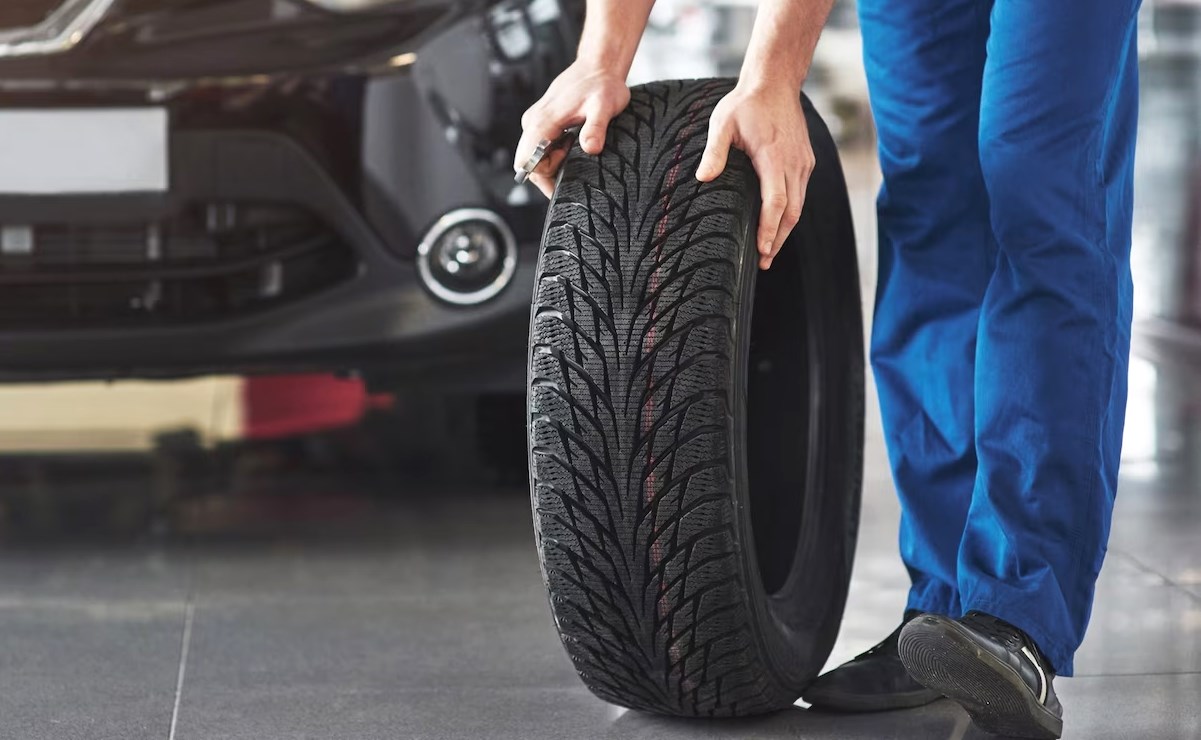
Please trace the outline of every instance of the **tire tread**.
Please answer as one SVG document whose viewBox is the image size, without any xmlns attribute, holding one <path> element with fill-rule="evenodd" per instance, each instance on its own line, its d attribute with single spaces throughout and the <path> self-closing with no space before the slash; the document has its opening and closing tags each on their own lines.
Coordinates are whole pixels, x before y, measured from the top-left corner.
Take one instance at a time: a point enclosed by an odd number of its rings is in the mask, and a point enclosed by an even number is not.
<svg viewBox="0 0 1201 740">
<path fill-rule="evenodd" d="M 737 287 L 749 260 L 742 255 L 756 180 L 746 157 L 733 151 L 726 173 L 714 183 L 701 184 L 693 176 L 705 143 L 708 114 L 732 83 L 717 79 L 702 83 L 657 83 L 634 89 L 629 109 L 611 123 L 605 152 L 594 158 L 572 149 L 549 213 L 534 297 L 530 367 L 531 478 L 540 556 L 555 619 L 568 654 L 588 687 L 606 701 L 642 710 L 683 716 L 714 716 L 761 713 L 792 704 L 797 694 L 776 679 L 756 636 L 736 529 L 730 447 L 733 390 L 729 367 L 735 354 L 732 318 L 737 315 Z"/>
</svg>

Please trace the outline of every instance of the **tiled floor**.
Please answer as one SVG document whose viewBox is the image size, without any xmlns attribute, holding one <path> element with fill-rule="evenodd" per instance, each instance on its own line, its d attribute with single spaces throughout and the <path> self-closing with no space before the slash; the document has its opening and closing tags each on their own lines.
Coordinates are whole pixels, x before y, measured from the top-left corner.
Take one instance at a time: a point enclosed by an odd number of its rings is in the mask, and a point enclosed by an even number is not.
<svg viewBox="0 0 1201 740">
<path fill-rule="evenodd" d="M 980 737 L 957 708 L 945 702 L 910 712 L 863 716 L 831 716 L 797 710 L 764 719 L 731 723 L 678 722 L 622 711 L 597 701 L 579 684 L 553 632 L 532 546 L 526 496 L 520 489 L 478 492 L 430 489 L 386 505 L 367 502 L 327 524 L 320 535 L 288 531 L 157 544 L 76 547 L 44 545 L 5 552 L 0 578 L 0 737 L 23 738 L 223 738 L 513 738 L 942 738 Z M 1182 464 L 1133 465 L 1119 504 L 1110 555 L 1102 577 L 1090 634 L 1078 657 L 1078 677 L 1057 682 L 1067 710 L 1067 738 L 1201 738 L 1201 536 L 1201 490 L 1195 477 L 1178 475 Z M 831 662 L 853 655 L 890 630 L 903 604 L 905 579 L 893 548 L 897 510 L 885 473 L 878 423 L 871 423 L 863 533 L 846 621 Z"/>
<path fill-rule="evenodd" d="M 553 632 L 532 546 L 527 499 L 523 490 L 463 491 L 413 490 L 386 505 L 363 496 L 321 527 L 265 531 L 136 545 L 72 546 L 52 543 L 8 549 L 0 563 L 0 738 L 248 738 L 513 738 L 951 738 L 979 737 L 957 708 L 945 702 L 910 712 L 863 716 L 829 716 L 798 710 L 765 719 L 732 723 L 679 722 L 621 711 L 597 701 L 579 684 Z M 1201 738 L 1201 477 L 1184 450 L 1195 433 L 1201 388 L 1192 371 L 1161 367 L 1137 388 L 1130 407 L 1139 409 L 1168 394 L 1173 406 L 1153 418 L 1154 425 L 1130 433 L 1155 437 L 1129 446 L 1140 457 L 1128 459 L 1108 560 L 1100 582 L 1092 626 L 1077 661 L 1078 677 L 1057 683 L 1067 710 L 1067 738 Z M 897 510 L 885 467 L 878 418 L 871 414 L 863 525 L 850 603 L 832 664 L 861 651 L 891 629 L 903 604 L 906 578 L 894 550 Z"/>
</svg>

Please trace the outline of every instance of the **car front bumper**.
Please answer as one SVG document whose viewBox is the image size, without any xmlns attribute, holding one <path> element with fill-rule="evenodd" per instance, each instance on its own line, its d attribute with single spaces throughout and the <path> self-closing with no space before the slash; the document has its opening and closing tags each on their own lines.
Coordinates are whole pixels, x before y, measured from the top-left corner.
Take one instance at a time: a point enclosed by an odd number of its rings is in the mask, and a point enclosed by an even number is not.
<svg viewBox="0 0 1201 740">
<path fill-rule="evenodd" d="M 370 32 L 359 20 L 322 31 L 305 22 L 304 34 L 328 35 L 359 50 L 352 59 L 325 48 L 306 69 L 297 57 L 231 60 L 215 75 L 199 75 L 193 54 L 181 54 L 178 69 L 155 80 L 133 62 L 139 54 L 169 59 L 165 48 L 114 50 L 114 30 L 58 58 L 0 60 L 0 108 L 75 109 L 152 106 L 166 108 L 169 120 L 169 189 L 159 193 L 82 195 L 0 195 L 0 226 L 44 232 L 57 251 L 35 244 L 33 255 L 0 254 L 0 381 L 133 377 L 172 377 L 213 373 L 306 370 L 363 370 L 393 380 L 518 386 L 521 382 L 534 258 L 545 206 L 532 187 L 512 185 L 510 163 L 520 112 L 570 58 L 577 19 L 563 12 L 530 19 L 529 6 L 547 2 L 516 0 L 499 4 L 445 3 L 445 16 L 423 16 L 419 33 L 385 44 L 374 31 L 359 44 L 347 44 L 345 35 Z M 498 295 L 475 306 L 454 305 L 433 295 L 419 276 L 414 260 L 422 238 L 442 216 L 463 209 L 485 209 L 503 220 L 518 243 L 515 277 Z M 261 208 L 284 210 L 283 222 L 266 227 L 234 223 Z M 524 25 L 524 43 L 498 42 L 497 27 L 507 15 Z M 232 213 L 229 232 L 213 231 L 213 214 Z"/>
</svg>

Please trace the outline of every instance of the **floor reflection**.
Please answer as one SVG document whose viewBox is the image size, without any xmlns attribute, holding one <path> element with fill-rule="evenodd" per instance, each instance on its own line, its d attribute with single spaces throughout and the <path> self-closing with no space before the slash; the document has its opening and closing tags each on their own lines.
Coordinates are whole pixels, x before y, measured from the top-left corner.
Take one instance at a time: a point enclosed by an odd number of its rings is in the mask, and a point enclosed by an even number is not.
<svg viewBox="0 0 1201 740">
<path fill-rule="evenodd" d="M 663 718 L 630 711 L 622 712 L 612 724 L 613 735 L 621 738 L 653 740 L 678 738 L 684 739 L 740 740 L 744 738 L 838 738 L 842 740 L 928 740 L 948 738 L 976 740 L 990 736 L 971 727 L 968 717 L 947 700 L 926 707 L 900 712 L 854 715 L 818 712 L 798 708 L 761 718 L 727 721 L 692 721 Z"/>
</svg>

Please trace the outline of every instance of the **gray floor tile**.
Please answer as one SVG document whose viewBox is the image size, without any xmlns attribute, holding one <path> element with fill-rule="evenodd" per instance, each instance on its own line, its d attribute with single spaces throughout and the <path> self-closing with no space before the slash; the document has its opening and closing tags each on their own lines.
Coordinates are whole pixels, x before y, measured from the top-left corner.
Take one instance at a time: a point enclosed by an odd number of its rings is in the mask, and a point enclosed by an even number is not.
<svg viewBox="0 0 1201 740">
<path fill-rule="evenodd" d="M 170 554 L 165 548 L 152 546 L 96 546 L 83 547 L 43 547 L 28 549 L 5 548 L 0 558 L 0 583 L 4 597 L 51 599 L 58 598 L 92 600 L 185 598 L 189 589 L 190 567 L 186 561 Z"/>
<path fill-rule="evenodd" d="M 449 593 L 474 593 L 502 590 L 514 597 L 542 594 L 527 491 L 507 491 L 488 495 L 430 490 L 419 499 L 375 507 L 355 528 L 323 537 L 280 536 L 238 544 L 214 544 L 195 549 L 195 589 L 200 598 L 254 600 L 293 599 L 326 600 L 411 598 L 433 600 Z"/>
<path fill-rule="evenodd" d="M 1121 674 L 1201 672 L 1201 601 L 1180 589 L 1170 586 L 1119 586 L 1109 585 L 1099 589 L 1087 635 L 1076 657 L 1076 671 L 1079 676 Z"/>
<path fill-rule="evenodd" d="M 103 739 L 124 740 L 167 737 L 173 708 L 185 604 L 175 600 L 126 599 L 121 601 L 8 598 L 0 610 L 0 736 L 25 740 Z"/>
<path fill-rule="evenodd" d="M 1096 585 L 1098 599 L 1105 598 L 1107 594 L 1112 593 L 1119 595 L 1127 588 L 1134 587 L 1136 588 L 1171 585 L 1167 578 L 1156 572 L 1125 552 L 1111 548 L 1106 557 Z"/>
<path fill-rule="evenodd" d="M 989 736 L 969 726 L 967 715 L 947 700 L 907 712 L 860 715 L 821 714 L 798 709 L 758 719 L 714 722 L 673 720 L 630 712 L 604 704 L 580 688 L 568 685 L 554 689 L 458 689 L 434 686 L 426 690 L 362 691 L 335 689 L 319 692 L 280 685 L 247 689 L 217 688 L 207 694 L 204 706 L 184 706 L 178 738 L 212 740 L 242 738 L 289 740 L 348 737 L 364 740 L 403 738 L 449 740 L 484 738 L 491 740 L 557 740 L 568 737 L 586 740 L 690 740 L 798 738 L 852 740 L 983 740 Z M 1057 682 L 1067 710 L 1064 740 L 1128 740 L 1139 737 L 1160 740 L 1191 740 L 1201 735 L 1201 709 L 1195 699 L 1201 689 L 1201 675 L 1083 678 Z"/>
<path fill-rule="evenodd" d="M 694 740 L 760 738 L 837 738 L 844 740 L 934 739 L 962 736 L 968 720 L 957 708 L 945 702 L 913 712 L 854 717 L 816 714 L 797 709 L 758 719 L 710 722 L 673 720 L 626 711 L 601 702 L 581 688 L 569 686 L 556 689 L 532 690 L 475 690 L 431 689 L 426 691 L 305 693 L 284 688 L 246 692 L 224 691 L 211 695 L 212 703 L 204 712 L 183 709 L 178 738 L 299 740 L 311 738 L 352 737 L 361 740 L 408 738 L 416 740 L 560 740 L 564 738 L 597 739 Z"/>
<path fill-rule="evenodd" d="M 1101 740 L 1107 738 L 1122 739 L 1195 740 L 1201 736 L 1201 674 L 1078 678 L 1056 681 L 1056 688 L 1065 707 L 1065 740 L 1073 738 Z"/>
<path fill-rule="evenodd" d="M 1159 516 L 1127 517 L 1115 525 L 1110 548 L 1126 553 L 1148 568 L 1160 574 L 1173 583 L 1184 585 L 1201 585 L 1201 523 L 1201 513 L 1189 514 L 1176 513 Z M 1115 516 L 1121 516 L 1120 509 Z"/>
<path fill-rule="evenodd" d="M 203 706 L 208 690 L 234 688 L 251 690 L 265 685 L 317 691 L 397 691 L 430 688 L 554 688 L 577 681 L 554 630 L 545 598 L 506 598 L 484 593 L 473 599 L 434 594 L 428 599 L 381 601 L 366 600 L 213 604 L 202 601 L 197 607 L 184 700 L 189 707 Z"/>
</svg>

